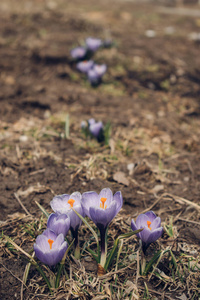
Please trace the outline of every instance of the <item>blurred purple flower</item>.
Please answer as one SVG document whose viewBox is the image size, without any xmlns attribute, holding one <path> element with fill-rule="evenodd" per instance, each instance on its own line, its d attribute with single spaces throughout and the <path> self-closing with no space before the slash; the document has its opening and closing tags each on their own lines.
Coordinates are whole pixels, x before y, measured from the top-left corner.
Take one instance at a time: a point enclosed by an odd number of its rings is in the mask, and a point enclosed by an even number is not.
<svg viewBox="0 0 200 300">
<path fill-rule="evenodd" d="M 103 129 L 103 124 L 100 120 L 99 122 L 97 122 L 90 124 L 89 122 L 89 130 L 92 135 L 98 139 L 99 136 Z"/>
<path fill-rule="evenodd" d="M 92 125 L 96 123 L 95 119 L 94 118 L 90 118 L 88 121 L 89 125 Z"/>
<path fill-rule="evenodd" d="M 65 214 L 52 213 L 49 217 L 47 223 L 47 228 L 51 229 L 53 231 L 58 235 L 61 233 L 65 236 L 64 237 L 66 236 L 68 231 L 69 231 L 70 225 L 70 218 Z"/>
<path fill-rule="evenodd" d="M 109 188 L 105 188 L 100 192 L 99 196 L 96 192 L 87 192 L 83 193 L 82 198 L 82 203 L 84 211 L 84 213 L 98 226 L 96 227 L 101 227 L 106 228 L 112 220 L 115 217 L 122 207 L 123 201 L 122 195 L 120 191 L 116 192 L 113 197 L 113 193 L 112 192 Z"/>
<path fill-rule="evenodd" d="M 78 63 L 77 64 L 76 66 L 79 71 L 83 73 L 87 73 L 93 66 L 94 64 L 95 63 L 91 60 L 87 61 L 82 61 Z"/>
<path fill-rule="evenodd" d="M 105 73 L 107 69 L 107 66 L 104 64 L 100 65 L 96 64 L 94 64 L 92 68 L 88 71 L 87 76 L 88 74 L 88 78 L 91 84 L 99 84 L 101 81 L 102 77 Z"/>
<path fill-rule="evenodd" d="M 149 245 L 154 242 L 159 238 L 160 238 L 163 232 L 163 227 L 161 227 L 161 221 L 160 217 L 157 217 L 155 213 L 152 211 L 150 211 L 140 215 L 137 218 L 136 222 L 132 219 L 131 223 L 131 227 L 133 231 L 134 231 L 138 229 L 144 228 L 141 232 L 137 234 L 138 238 L 140 238 L 142 242 L 142 248 L 144 253 L 145 253 Z"/>
<path fill-rule="evenodd" d="M 86 45 L 88 49 L 89 50 L 94 52 L 103 45 L 103 43 L 101 39 L 89 37 L 85 40 L 86 44 Z"/>
<path fill-rule="evenodd" d="M 71 53 L 71 56 L 75 59 L 83 59 L 85 56 L 87 52 L 86 48 L 84 47 L 77 47 L 73 49 L 72 49 L 70 53 Z"/>
<path fill-rule="evenodd" d="M 73 207 L 77 212 L 83 216 L 85 216 L 84 215 L 81 203 L 81 199 L 82 197 L 80 193 L 79 192 L 75 192 L 70 195 L 68 194 L 59 195 L 54 197 L 50 204 L 53 211 L 59 214 L 66 214 L 69 216 L 70 220 L 70 229 L 76 230 L 77 229 L 78 229 L 82 222 L 81 220 L 71 208 Z"/>
<path fill-rule="evenodd" d="M 64 239 L 64 235 L 62 233 L 57 236 L 52 230 L 48 229 L 46 229 L 43 233 L 36 238 L 36 242 L 34 245 L 34 249 L 36 257 L 43 263 L 49 266 L 53 266 L 57 264 L 57 263 L 61 261 L 68 247 L 67 243 Z"/>
</svg>

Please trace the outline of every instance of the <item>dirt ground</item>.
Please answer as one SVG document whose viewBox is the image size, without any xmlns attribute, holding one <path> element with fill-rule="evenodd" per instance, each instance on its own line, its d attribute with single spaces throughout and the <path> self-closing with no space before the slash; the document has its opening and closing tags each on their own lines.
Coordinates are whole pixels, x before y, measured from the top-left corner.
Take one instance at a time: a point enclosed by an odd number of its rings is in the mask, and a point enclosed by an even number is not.
<svg viewBox="0 0 200 300">
<path fill-rule="evenodd" d="M 18 222 L 26 222 L 26 218 L 38 218 L 41 214 L 35 202 L 36 200 L 50 212 L 49 203 L 54 195 L 78 191 L 83 192 L 93 190 L 98 192 L 105 187 L 109 187 L 115 192 L 121 189 L 124 200 L 122 215 L 127 221 L 146 209 L 151 208 L 160 216 L 163 222 L 168 222 L 172 215 L 178 234 L 178 240 L 199 251 L 200 241 L 200 216 L 199 212 L 200 170 L 200 40 L 195 39 L 195 33 L 200 33 L 200 15 L 179 14 L 176 6 L 177 14 L 165 13 L 164 6 L 153 4 L 124 1 L 87 1 L 1 0 L 0 7 L 0 174 L 0 205 L 0 229 L 15 237 Z M 79 74 L 70 56 L 70 50 L 85 40 L 88 36 L 113 39 L 114 47 L 99 50 L 95 55 L 95 61 L 108 65 L 108 70 L 100 87 L 92 88 L 83 75 Z M 20 291 L 25 262 L 1 249 L 0 281 L 0 299 L 20 299 Z M 110 143 L 108 147 L 99 144 L 93 140 L 86 140 L 80 129 L 80 122 L 92 117 L 105 123 L 110 121 L 112 128 Z M 64 138 L 65 122 L 68 113 L 70 120 L 70 135 L 68 139 Z M 195 10 L 200 12 L 200 5 L 183 6 L 189 12 Z M 31 249 L 31 244 L 25 245 L 18 236 L 18 244 L 27 251 Z M 184 299 L 190 299 L 186 287 Z M 149 30 L 153 30 L 154 37 L 149 37 Z"/>
</svg>

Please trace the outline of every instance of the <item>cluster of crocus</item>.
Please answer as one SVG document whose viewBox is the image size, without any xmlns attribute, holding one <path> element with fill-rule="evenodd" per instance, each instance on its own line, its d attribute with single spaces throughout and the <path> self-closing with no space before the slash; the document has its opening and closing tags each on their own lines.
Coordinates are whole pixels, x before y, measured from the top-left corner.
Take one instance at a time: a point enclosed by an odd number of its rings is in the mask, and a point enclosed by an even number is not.
<svg viewBox="0 0 200 300">
<path fill-rule="evenodd" d="M 70 195 L 67 194 L 55 196 L 50 203 L 52 208 L 55 213 L 53 213 L 48 217 L 47 224 L 47 228 L 42 234 L 38 236 L 34 245 L 34 250 L 37 258 L 47 265 L 52 266 L 60 262 L 66 251 L 68 247 L 67 242 L 64 240 L 70 228 L 74 240 L 75 250 L 75 255 L 79 256 L 78 230 L 82 222 L 81 220 L 72 209 L 74 207 L 78 213 L 84 216 L 81 201 L 82 196 L 78 191 Z"/>
<path fill-rule="evenodd" d="M 107 233 L 109 224 L 118 213 L 122 207 L 123 203 L 122 193 L 119 191 L 113 195 L 112 191 L 108 188 L 103 188 L 99 194 L 93 191 L 83 193 L 75 192 L 70 195 L 68 194 L 59 195 L 54 197 L 50 204 L 54 212 L 48 217 L 47 224 L 47 228 L 42 234 L 38 236 L 34 245 L 35 254 L 38 259 L 46 265 L 53 266 L 62 260 L 67 250 L 68 246 L 65 238 L 70 228 L 74 240 L 75 250 L 75 257 L 80 259 L 80 251 L 78 237 L 78 230 L 83 221 L 90 229 L 92 231 L 97 242 L 97 253 L 88 249 L 94 257 L 103 270 L 106 271 L 114 256 L 116 243 L 107 257 Z M 132 220 L 131 225 L 133 233 L 128 233 L 118 237 L 117 239 L 129 237 L 135 233 L 141 241 L 142 249 L 144 255 L 149 245 L 157 240 L 162 235 L 163 229 L 161 226 L 161 219 L 156 216 L 154 212 L 150 211 L 149 212 L 139 215 L 136 221 Z M 93 229 L 85 219 L 85 216 L 89 217 L 95 224 L 99 230 L 100 236 L 101 247 L 99 247 L 98 237 Z M 141 254 L 141 260 L 143 256 Z"/>
<path fill-rule="evenodd" d="M 108 225 L 120 210 L 123 202 L 121 192 L 117 192 L 113 197 L 112 191 L 108 188 L 106 188 L 101 191 L 99 195 L 95 192 L 85 192 L 82 196 L 79 192 L 75 192 L 70 195 L 67 194 L 55 196 L 50 203 L 51 207 L 54 211 L 48 218 L 47 223 L 47 229 L 42 234 L 38 236 L 34 245 L 34 248 L 37 258 L 47 265 L 52 266 L 58 263 L 62 258 L 68 246 L 64 238 L 70 229 L 74 239 L 75 251 L 75 256 L 79 256 L 80 252 L 78 240 L 78 230 L 82 222 L 81 218 L 79 216 L 83 217 L 88 216 L 96 225 L 100 229 L 101 243 L 101 263 L 104 264 L 105 262 L 107 250 L 106 241 L 106 237 Z"/>
<path fill-rule="evenodd" d="M 83 47 L 77 47 L 71 50 L 71 57 L 77 61 L 76 68 L 81 72 L 86 74 L 89 81 L 90 81 L 91 85 L 95 86 L 100 84 L 103 76 L 106 73 L 107 67 L 105 64 L 100 64 L 102 65 L 97 64 L 91 59 L 94 54 L 99 48 L 103 47 L 107 47 L 108 43 L 108 41 L 103 42 L 101 39 L 89 37 L 85 40 L 85 46 Z"/>
</svg>

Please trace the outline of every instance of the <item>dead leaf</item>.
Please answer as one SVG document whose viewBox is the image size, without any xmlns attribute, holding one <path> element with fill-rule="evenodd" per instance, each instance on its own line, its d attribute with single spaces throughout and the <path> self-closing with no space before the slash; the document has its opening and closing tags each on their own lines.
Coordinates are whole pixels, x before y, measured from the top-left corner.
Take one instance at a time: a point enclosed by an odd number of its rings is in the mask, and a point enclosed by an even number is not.
<svg viewBox="0 0 200 300">
<path fill-rule="evenodd" d="M 118 171 L 120 172 L 116 172 L 113 176 L 113 180 L 119 183 L 123 184 L 127 186 L 129 186 L 129 180 L 126 178 L 125 173 Z"/>
<path fill-rule="evenodd" d="M 151 189 L 151 192 L 154 194 L 156 194 L 161 191 L 164 190 L 164 185 L 156 185 L 156 187 L 155 185 L 153 189 Z"/>
</svg>

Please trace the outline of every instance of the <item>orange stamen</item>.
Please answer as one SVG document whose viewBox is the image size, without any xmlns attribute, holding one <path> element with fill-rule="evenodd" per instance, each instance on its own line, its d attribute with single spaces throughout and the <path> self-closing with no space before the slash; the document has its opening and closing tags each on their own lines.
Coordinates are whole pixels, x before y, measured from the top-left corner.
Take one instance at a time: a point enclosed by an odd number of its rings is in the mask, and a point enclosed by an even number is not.
<svg viewBox="0 0 200 300">
<path fill-rule="evenodd" d="M 148 228 L 151 230 L 153 228 L 150 227 L 151 223 L 151 221 L 147 221 Z"/>
<path fill-rule="evenodd" d="M 68 202 L 69 203 L 71 208 L 72 208 L 75 201 L 74 199 L 69 199 Z"/>
<path fill-rule="evenodd" d="M 105 205 L 105 202 L 106 202 L 107 198 L 102 197 L 100 200 L 103 203 L 100 203 L 100 208 L 106 209 L 107 205 Z M 105 205 L 105 206 L 104 206 Z"/>
<path fill-rule="evenodd" d="M 50 249 L 52 249 L 52 244 L 55 242 L 53 241 L 54 240 L 48 239 L 48 244 L 49 242 Z"/>
</svg>

